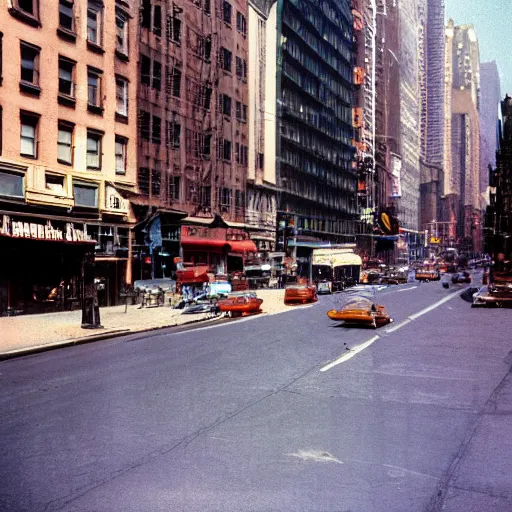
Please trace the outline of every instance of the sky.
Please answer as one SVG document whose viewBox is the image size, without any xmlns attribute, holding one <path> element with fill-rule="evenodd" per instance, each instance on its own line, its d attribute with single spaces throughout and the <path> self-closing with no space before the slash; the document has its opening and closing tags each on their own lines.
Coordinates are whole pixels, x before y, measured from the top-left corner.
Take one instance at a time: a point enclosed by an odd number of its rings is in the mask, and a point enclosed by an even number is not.
<svg viewBox="0 0 512 512">
<path fill-rule="evenodd" d="M 480 61 L 485 62 L 496 60 L 500 76 L 502 98 L 507 93 L 512 96 L 512 0 L 445 0 L 445 16 L 447 21 L 451 17 L 456 25 L 473 24 L 479 41 Z"/>
</svg>

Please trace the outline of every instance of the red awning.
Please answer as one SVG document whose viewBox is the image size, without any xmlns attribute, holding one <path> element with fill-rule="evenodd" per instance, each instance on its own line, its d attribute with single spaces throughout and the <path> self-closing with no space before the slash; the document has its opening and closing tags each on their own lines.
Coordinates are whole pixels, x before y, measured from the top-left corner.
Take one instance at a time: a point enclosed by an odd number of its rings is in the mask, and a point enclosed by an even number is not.
<svg viewBox="0 0 512 512">
<path fill-rule="evenodd" d="M 198 248 L 201 247 L 205 249 L 222 249 L 226 246 L 227 242 L 224 240 L 209 238 L 191 237 L 186 235 L 181 237 L 181 244 L 186 247 Z"/>
<path fill-rule="evenodd" d="M 233 252 L 243 253 L 248 252 L 254 252 L 254 253 L 258 252 L 257 248 L 255 244 L 252 240 L 243 240 L 241 241 L 231 241 L 227 242 L 230 251 Z"/>
</svg>

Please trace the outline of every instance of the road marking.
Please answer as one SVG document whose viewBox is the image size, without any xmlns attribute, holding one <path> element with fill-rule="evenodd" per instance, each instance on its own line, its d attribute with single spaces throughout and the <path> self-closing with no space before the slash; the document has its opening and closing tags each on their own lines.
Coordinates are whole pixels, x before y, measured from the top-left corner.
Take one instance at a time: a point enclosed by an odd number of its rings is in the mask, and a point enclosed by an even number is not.
<svg viewBox="0 0 512 512">
<path fill-rule="evenodd" d="M 321 368 L 320 371 L 323 372 L 328 370 L 339 364 L 348 360 L 354 357 L 358 353 L 367 348 L 381 337 L 377 335 L 353 349 L 349 349 L 351 350 L 345 354 L 344 354 L 335 360 Z"/>
<path fill-rule="evenodd" d="M 437 302 L 410 316 L 400 323 L 392 327 L 385 330 L 383 334 L 388 334 L 397 330 L 407 325 L 421 316 L 435 309 L 455 297 L 459 295 L 460 289 L 458 291 L 450 294 Z M 326 365 L 319 370 L 324 372 L 339 364 L 344 362 L 354 357 L 358 353 L 367 348 L 381 337 L 377 334 L 376 336 L 344 354 L 337 359 Z"/>
<path fill-rule="evenodd" d="M 399 289 L 394 292 L 402 292 L 412 290 L 417 288 L 419 286 L 411 286 L 413 287 L 403 289 Z"/>
<path fill-rule="evenodd" d="M 407 318 L 407 319 L 398 324 L 397 324 L 394 326 L 385 330 L 384 333 L 390 333 L 395 331 L 401 328 L 406 325 L 412 321 L 411 319 Z"/>
<path fill-rule="evenodd" d="M 318 462 L 334 462 L 340 464 L 344 463 L 338 459 L 328 452 L 319 450 L 302 450 L 302 449 L 295 453 L 287 454 L 289 456 L 298 458 L 305 461 L 308 460 L 312 460 Z"/>
</svg>

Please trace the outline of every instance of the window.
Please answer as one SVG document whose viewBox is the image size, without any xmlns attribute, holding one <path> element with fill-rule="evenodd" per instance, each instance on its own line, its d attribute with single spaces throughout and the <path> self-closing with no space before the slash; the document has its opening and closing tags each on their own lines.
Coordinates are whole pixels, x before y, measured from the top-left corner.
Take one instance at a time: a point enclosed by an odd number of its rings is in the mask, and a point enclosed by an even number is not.
<svg viewBox="0 0 512 512">
<path fill-rule="evenodd" d="M 242 120 L 243 122 L 247 122 L 247 105 L 243 104 L 242 107 Z"/>
<path fill-rule="evenodd" d="M 203 105 L 204 109 L 209 110 L 210 108 L 212 92 L 212 88 L 210 86 L 206 85 L 203 87 L 204 95 L 204 100 Z"/>
<path fill-rule="evenodd" d="M 19 198 L 24 198 L 24 175 L 20 174 L 6 172 L 4 171 L 0 171 L 0 196 L 7 196 Z"/>
<path fill-rule="evenodd" d="M 231 161 L 232 145 L 231 141 L 225 139 L 221 139 L 222 146 L 221 147 L 222 150 L 221 155 L 223 160 L 227 161 Z"/>
<path fill-rule="evenodd" d="M 219 111 L 223 114 L 229 116 L 231 116 L 231 110 L 232 100 L 230 96 L 224 94 L 220 94 L 219 97 Z"/>
<path fill-rule="evenodd" d="M 170 72 L 168 68 L 167 77 L 167 90 L 168 94 L 176 97 L 180 97 L 181 87 L 181 75 L 182 73 L 180 69 L 174 66 Z"/>
<path fill-rule="evenodd" d="M 151 176 L 152 180 L 151 185 L 151 192 L 153 196 L 158 196 L 160 195 L 161 185 L 161 173 L 160 166 L 159 162 L 155 162 L 155 165 L 159 168 L 155 169 L 152 169 Z"/>
<path fill-rule="evenodd" d="M 231 72 L 232 68 L 232 52 L 223 47 L 221 47 L 220 56 L 220 67 L 226 71 Z"/>
<path fill-rule="evenodd" d="M 237 164 L 241 163 L 240 160 L 240 145 L 237 141 L 237 143 L 235 143 L 235 160 Z"/>
<path fill-rule="evenodd" d="M 222 206 L 226 206 L 227 207 L 231 206 L 231 197 L 232 193 L 231 189 L 227 188 L 221 188 L 221 196 L 220 201 Z"/>
<path fill-rule="evenodd" d="M 139 134 L 141 139 L 148 141 L 150 140 L 151 126 L 151 117 L 149 112 L 143 111 L 139 111 Z"/>
<path fill-rule="evenodd" d="M 155 60 L 153 63 L 152 85 L 153 88 L 159 90 L 161 89 L 161 63 Z"/>
<path fill-rule="evenodd" d="M 248 79 L 247 78 L 247 64 L 246 60 L 241 58 L 237 56 L 236 59 L 236 75 L 240 78 L 244 80 Z"/>
<path fill-rule="evenodd" d="M 180 193 L 181 181 L 179 176 L 175 176 L 173 177 L 172 178 L 171 185 L 171 189 L 170 193 L 171 199 L 178 201 L 180 200 Z"/>
<path fill-rule="evenodd" d="M 73 0 L 59 0 L 59 27 L 66 30 L 70 32 L 74 32 Z"/>
<path fill-rule="evenodd" d="M 205 13 L 205 14 L 210 15 L 211 13 L 211 0 L 204 0 L 203 5 L 203 9 Z"/>
<path fill-rule="evenodd" d="M 21 119 L 20 155 L 33 158 L 37 158 L 37 148 L 38 142 L 37 138 L 38 134 L 38 126 L 39 116 L 34 114 L 22 112 L 20 117 Z"/>
<path fill-rule="evenodd" d="M 39 92 L 39 62 L 40 48 L 36 46 L 23 42 L 20 43 L 21 63 L 21 82 L 20 87 L 26 92 Z M 28 88 L 25 86 L 31 86 Z"/>
<path fill-rule="evenodd" d="M 231 24 L 232 12 L 232 7 L 230 3 L 224 0 L 222 3 L 222 18 L 225 23 L 230 24 Z"/>
<path fill-rule="evenodd" d="M 237 101 L 236 102 L 236 118 L 237 120 L 241 120 L 241 102 Z"/>
<path fill-rule="evenodd" d="M 4 33 L 0 32 L 0 86 L 2 83 L 2 68 L 3 68 L 2 64 L 3 46 L 3 34 Z"/>
<path fill-rule="evenodd" d="M 73 146 L 72 148 L 73 132 L 74 126 L 69 123 L 59 122 L 58 127 L 58 151 L 57 158 L 59 162 L 65 164 L 72 165 L 73 159 Z"/>
<path fill-rule="evenodd" d="M 236 190 L 235 193 L 235 207 L 238 208 L 243 207 L 242 195 L 242 191 L 238 190 Z"/>
<path fill-rule="evenodd" d="M 120 76 L 116 76 L 116 113 L 127 118 L 128 114 L 128 81 Z"/>
<path fill-rule="evenodd" d="M 210 159 L 211 151 L 211 145 L 212 135 L 210 134 L 205 134 L 203 140 L 203 144 L 202 155 L 204 159 Z"/>
<path fill-rule="evenodd" d="M 142 0 L 141 4 L 140 15 L 140 19 L 141 27 L 143 28 L 147 28 L 149 29 L 151 25 L 151 0 Z"/>
<path fill-rule="evenodd" d="M 181 125 L 177 123 L 173 122 L 167 122 L 167 142 L 171 147 L 175 149 L 180 148 L 181 142 Z"/>
<path fill-rule="evenodd" d="M 116 12 L 116 52 L 122 56 L 128 56 L 128 16 L 124 12 L 117 9 Z"/>
<path fill-rule="evenodd" d="M 101 108 L 101 72 L 98 71 L 89 67 L 88 70 L 88 103 L 89 107 L 94 107 Z"/>
<path fill-rule="evenodd" d="M 54 192 L 64 193 L 64 176 L 46 173 L 45 178 L 45 188 Z"/>
<path fill-rule="evenodd" d="M 101 151 L 102 135 L 99 133 L 89 130 L 87 132 L 87 169 L 101 169 Z"/>
<path fill-rule="evenodd" d="M 211 58 L 211 36 L 206 36 L 204 39 L 204 45 L 203 56 L 204 60 L 209 62 Z"/>
<path fill-rule="evenodd" d="M 247 32 L 247 25 L 245 16 L 241 15 L 243 14 L 237 11 L 236 19 L 236 23 L 237 31 L 241 33 L 245 36 L 246 36 Z"/>
<path fill-rule="evenodd" d="M 153 115 L 152 122 L 152 132 L 151 141 L 156 144 L 160 144 L 161 140 L 161 119 L 158 117 Z"/>
<path fill-rule="evenodd" d="M 179 44 L 181 43 L 182 20 L 175 16 L 169 16 L 167 19 L 167 38 L 169 42 L 173 42 Z"/>
<path fill-rule="evenodd" d="M 96 2 L 93 0 L 88 0 L 87 19 L 87 40 L 88 42 L 98 46 L 102 46 L 102 13 L 103 7 L 102 3 Z"/>
<path fill-rule="evenodd" d="M 141 194 L 148 195 L 149 193 L 149 168 L 139 168 L 138 173 L 138 182 L 139 190 Z"/>
<path fill-rule="evenodd" d="M 75 62 L 69 60 L 59 56 L 59 94 L 72 98 L 76 97 L 75 96 L 75 90 L 73 78 L 75 66 Z"/>
<path fill-rule="evenodd" d="M 141 84 L 150 86 L 151 76 L 151 59 L 145 55 L 141 55 Z"/>
<path fill-rule="evenodd" d="M 9 10 L 13 16 L 31 25 L 36 26 L 40 26 L 39 19 L 39 0 L 13 0 L 12 3 L 13 7 Z"/>
<path fill-rule="evenodd" d="M 161 18 L 161 6 L 157 5 L 153 6 L 153 18 L 152 31 L 155 35 L 160 36 L 161 36 L 161 29 L 162 25 Z"/>
<path fill-rule="evenodd" d="M 205 208 L 210 208 L 211 206 L 211 186 L 200 186 L 199 191 L 199 205 Z"/>
<path fill-rule="evenodd" d="M 128 139 L 116 135 L 115 140 L 115 168 L 116 174 L 126 174 L 127 150 Z"/>
<path fill-rule="evenodd" d="M 95 185 L 73 183 L 73 191 L 75 203 L 76 206 L 80 206 L 96 208 L 98 207 L 98 187 Z"/>
</svg>

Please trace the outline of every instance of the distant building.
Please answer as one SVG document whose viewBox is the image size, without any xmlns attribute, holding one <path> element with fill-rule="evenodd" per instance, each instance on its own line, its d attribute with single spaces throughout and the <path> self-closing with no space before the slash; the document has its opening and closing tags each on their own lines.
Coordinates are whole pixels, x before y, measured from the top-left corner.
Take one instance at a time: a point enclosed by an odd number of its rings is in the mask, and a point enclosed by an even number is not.
<svg viewBox="0 0 512 512">
<path fill-rule="evenodd" d="M 443 221 L 448 222 L 450 226 L 450 242 L 457 243 L 462 251 L 482 251 L 482 214 L 483 208 L 480 192 L 480 127 L 478 110 L 480 105 L 480 75 L 478 41 L 472 25 L 455 26 L 454 21 L 450 20 L 446 29 L 445 82 L 445 125 Z"/>
<path fill-rule="evenodd" d="M 480 193 L 483 195 L 487 205 L 489 200 L 488 194 L 489 178 L 489 173 L 488 166 L 495 167 L 496 159 L 497 140 L 498 136 L 497 129 L 497 113 L 499 108 L 501 96 L 500 80 L 496 63 L 496 61 L 480 63 L 481 102 L 480 100 L 480 126 L 481 130 L 480 137 L 481 154 L 480 173 Z"/>
</svg>

